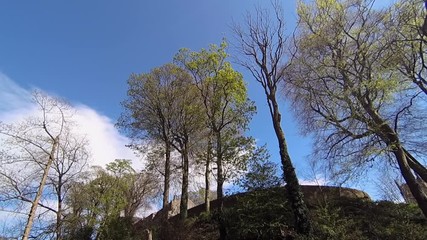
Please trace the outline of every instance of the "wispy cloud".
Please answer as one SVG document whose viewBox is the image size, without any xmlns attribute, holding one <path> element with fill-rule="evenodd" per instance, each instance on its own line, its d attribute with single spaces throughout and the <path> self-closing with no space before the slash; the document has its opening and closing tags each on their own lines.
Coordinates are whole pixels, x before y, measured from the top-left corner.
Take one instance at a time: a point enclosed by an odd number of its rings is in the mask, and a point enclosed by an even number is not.
<svg viewBox="0 0 427 240">
<path fill-rule="evenodd" d="M 30 91 L 23 88 L 18 85 L 12 80 L 7 76 L 0 71 L 0 121 L 12 121 L 15 117 L 22 116 L 26 110 L 30 107 L 31 97 Z"/>
</svg>

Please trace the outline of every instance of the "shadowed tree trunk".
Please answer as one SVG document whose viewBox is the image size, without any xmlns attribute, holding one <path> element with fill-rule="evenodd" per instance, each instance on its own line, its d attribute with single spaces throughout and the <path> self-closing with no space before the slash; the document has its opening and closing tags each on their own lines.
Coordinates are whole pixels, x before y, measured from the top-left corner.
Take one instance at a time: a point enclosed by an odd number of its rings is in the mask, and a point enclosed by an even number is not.
<svg viewBox="0 0 427 240">
<path fill-rule="evenodd" d="M 377 112 L 372 107 L 372 105 L 367 102 L 360 96 L 357 99 L 361 102 L 363 107 L 370 116 L 372 118 L 372 122 L 370 122 L 371 128 L 377 130 L 377 134 L 386 144 L 391 150 L 395 157 L 399 167 L 399 169 L 409 188 L 423 214 L 427 217 L 427 198 L 426 194 L 422 191 L 422 186 L 417 182 L 416 177 L 411 170 L 410 164 L 419 167 L 416 163 L 417 161 L 411 160 L 409 152 L 406 152 L 401 143 L 399 139 L 398 135 Z M 424 171 L 420 171 L 422 174 L 425 170 L 424 167 Z"/>
<path fill-rule="evenodd" d="M 205 191 L 204 198 L 205 208 L 205 212 L 208 213 L 210 212 L 210 183 L 209 179 L 210 173 L 210 167 L 212 147 L 211 136 L 209 136 L 208 139 L 208 143 L 206 159 L 205 172 Z"/>
<path fill-rule="evenodd" d="M 186 220 L 188 213 L 188 187 L 189 167 L 189 160 L 187 143 L 183 143 L 182 152 L 182 157 L 183 165 L 182 163 L 183 168 L 182 173 L 182 186 L 180 206 L 180 216 L 182 220 Z"/>
<path fill-rule="evenodd" d="M 284 133 L 281 126 L 281 115 L 276 101 L 276 97 L 274 95 L 270 98 L 272 109 L 272 116 L 275 133 L 277 137 L 279 146 L 280 156 L 282 166 L 284 175 L 284 180 L 286 183 L 286 189 L 289 201 L 294 212 L 296 227 L 298 232 L 303 233 L 309 233 L 311 230 L 310 222 L 308 220 L 308 210 L 304 202 L 303 196 L 295 170 L 288 152 L 287 145 Z"/>
<path fill-rule="evenodd" d="M 164 182 L 163 201 L 163 209 L 167 209 L 167 208 L 169 201 L 170 181 L 170 166 L 171 148 L 170 143 L 167 141 L 165 141 L 165 169 Z M 168 214 L 166 214 L 166 218 L 168 218 Z"/>
</svg>

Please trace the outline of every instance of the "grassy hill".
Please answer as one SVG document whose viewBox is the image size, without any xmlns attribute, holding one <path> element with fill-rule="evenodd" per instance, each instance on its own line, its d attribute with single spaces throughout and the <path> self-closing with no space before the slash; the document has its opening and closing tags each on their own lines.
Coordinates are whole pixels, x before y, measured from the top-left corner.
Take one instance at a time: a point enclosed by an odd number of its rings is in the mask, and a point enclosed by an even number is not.
<svg viewBox="0 0 427 240">
<path fill-rule="evenodd" d="M 347 240 L 371 239 L 386 240 L 427 240 L 427 221 L 415 205 L 399 204 L 384 201 L 378 202 L 371 201 L 368 196 L 359 191 L 354 190 L 326 187 L 321 190 L 315 190 L 316 187 L 305 187 L 304 190 L 312 219 L 314 223 L 314 236 L 310 239 Z M 296 234 L 293 227 L 293 216 L 285 197 L 283 188 L 272 188 L 274 189 L 263 190 L 230 196 L 224 199 L 225 208 L 223 217 L 225 221 L 229 239 L 264 239 L 268 240 L 281 239 L 305 239 Z M 138 237 L 144 235 L 144 228 L 148 227 L 153 230 L 153 239 L 174 239 L 215 240 L 219 238 L 218 227 L 219 214 L 214 210 L 209 214 L 203 213 L 203 205 L 189 210 L 190 218 L 184 222 L 179 221 L 179 215 L 170 219 L 168 223 L 158 223 L 138 228 Z M 217 201 L 213 201 L 212 205 L 214 209 Z"/>
</svg>

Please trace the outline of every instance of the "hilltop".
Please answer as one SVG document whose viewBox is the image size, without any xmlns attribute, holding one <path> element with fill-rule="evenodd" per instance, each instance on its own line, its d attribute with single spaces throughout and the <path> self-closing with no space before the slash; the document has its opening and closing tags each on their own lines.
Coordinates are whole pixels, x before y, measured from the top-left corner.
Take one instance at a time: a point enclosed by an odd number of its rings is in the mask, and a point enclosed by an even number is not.
<svg viewBox="0 0 427 240">
<path fill-rule="evenodd" d="M 415 205 L 407 204 L 399 204 L 383 201 L 375 202 L 365 193 L 358 190 L 346 188 L 319 186 L 302 186 L 310 212 L 310 216 L 314 221 L 314 234 L 313 239 L 335 239 L 339 240 L 370 239 L 411 239 L 415 240 L 427 239 L 427 221 Z M 285 197 L 283 188 L 272 188 L 246 193 L 241 193 L 224 198 L 224 216 L 229 239 L 303 239 L 294 232 L 293 225 L 293 216 Z M 179 215 L 171 217 L 168 223 L 161 222 L 161 212 L 139 222 L 134 225 L 138 237 L 135 239 L 148 239 L 146 229 L 151 229 L 153 239 L 192 239 L 215 240 L 219 238 L 218 227 L 219 214 L 214 210 L 218 204 L 218 199 L 211 202 L 212 210 L 210 214 L 203 213 L 204 205 L 199 205 L 189 210 L 189 219 L 184 222 L 179 221 Z"/>
</svg>

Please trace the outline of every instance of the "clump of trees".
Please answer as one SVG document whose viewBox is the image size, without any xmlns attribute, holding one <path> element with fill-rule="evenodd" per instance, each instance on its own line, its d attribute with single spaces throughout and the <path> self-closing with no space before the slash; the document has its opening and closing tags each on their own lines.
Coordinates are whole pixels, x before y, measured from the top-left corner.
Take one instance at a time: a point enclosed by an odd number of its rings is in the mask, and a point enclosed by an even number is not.
<svg viewBox="0 0 427 240">
<path fill-rule="evenodd" d="M 128 82 L 129 87 L 128 99 L 123 102 L 124 112 L 118 122 L 118 126 L 125 130 L 134 141 L 132 145 L 137 150 L 142 150 L 141 143 L 150 144 L 161 143 L 164 154 L 163 160 L 157 159 L 164 162 L 163 207 L 169 202 L 170 166 L 170 156 L 172 151 L 178 151 L 183 159 L 180 168 L 182 173 L 181 184 L 181 218 L 186 219 L 188 195 L 188 185 L 190 158 L 190 154 L 197 156 L 192 160 L 198 159 L 198 163 L 204 165 L 206 194 L 209 192 L 212 163 L 216 166 L 217 196 L 220 200 L 223 196 L 223 185 L 227 176 L 224 171 L 224 165 L 230 165 L 239 166 L 246 156 L 245 152 L 254 141 L 244 136 L 248 123 L 255 111 L 253 103 L 247 98 L 246 87 L 241 74 L 232 69 L 231 64 L 227 62 L 226 43 L 222 42 L 221 46 L 212 45 L 208 50 L 203 49 L 199 52 L 194 52 L 187 49 L 181 49 L 175 57 L 174 62 L 154 69 L 149 73 L 137 74 L 132 75 Z M 209 202 L 208 193 L 205 198 L 208 207 Z"/>
<path fill-rule="evenodd" d="M 227 171 L 231 166 L 235 169 L 244 169 L 244 163 L 252 153 L 254 140 L 244 135 L 255 109 L 253 102 L 248 99 L 246 87 L 241 74 L 233 69 L 227 59 L 226 44 L 224 41 L 220 46 L 212 45 L 207 49 L 196 52 L 186 49 L 181 49 L 174 58 L 174 62 L 154 69 L 150 73 L 132 74 L 129 80 L 128 100 L 123 101 L 124 112 L 120 118 L 117 125 L 129 134 L 133 141 L 132 146 L 137 150 L 144 151 L 144 145 L 157 145 L 149 148 L 159 150 L 159 145 L 164 157 L 155 160 L 164 162 L 163 173 L 163 207 L 167 206 L 170 198 L 169 191 L 171 172 L 171 152 L 176 151 L 181 155 L 181 163 L 179 167 L 181 171 L 181 196 L 180 215 L 183 220 L 187 217 L 187 209 L 190 166 L 200 166 L 204 167 L 205 185 L 205 195 L 206 211 L 209 211 L 209 195 L 211 174 L 215 177 L 217 184 L 217 198 L 221 200 L 224 196 L 223 189 L 224 182 L 231 176 L 233 171 Z M 217 173 L 212 174 L 214 166 Z"/>
<path fill-rule="evenodd" d="M 387 167 L 398 171 L 403 178 L 422 211 L 427 217 L 427 197 L 421 186 L 427 182 L 425 159 L 425 102 L 426 98 L 425 63 L 425 36 L 421 32 L 426 10 L 416 1 L 399 1 L 390 6 L 381 8 L 376 7 L 373 0 L 320 0 L 311 2 L 299 2 L 298 7 L 298 24 L 291 40 L 284 32 L 284 20 L 279 4 L 273 3 L 273 12 L 258 8 L 253 14 L 249 14 L 243 26 L 236 25 L 234 29 L 238 42 L 237 47 L 242 55 L 239 59 L 240 64 L 247 68 L 262 87 L 266 96 L 275 131 L 278 138 L 284 177 L 289 194 L 288 198 L 294 212 L 298 233 L 310 233 L 310 223 L 292 163 L 286 148 L 285 138 L 280 125 L 281 117 L 276 96 L 280 86 L 290 102 L 305 133 L 314 136 L 315 144 L 314 158 L 319 163 L 323 163 L 335 176 L 347 179 L 360 176 L 375 163 L 385 160 Z"/>
<path fill-rule="evenodd" d="M 157 184 L 158 179 L 144 171 L 136 172 L 131 166 L 131 160 L 118 159 L 106 165 L 106 169 L 95 166 L 87 177 L 73 183 L 70 193 L 66 200 L 66 204 L 70 206 L 70 210 L 66 216 L 66 220 L 64 227 L 65 239 L 131 239 L 136 234 L 133 227 L 134 217 L 140 216 L 143 211 L 149 209 L 152 202 L 156 197 L 159 191 Z"/>
</svg>

